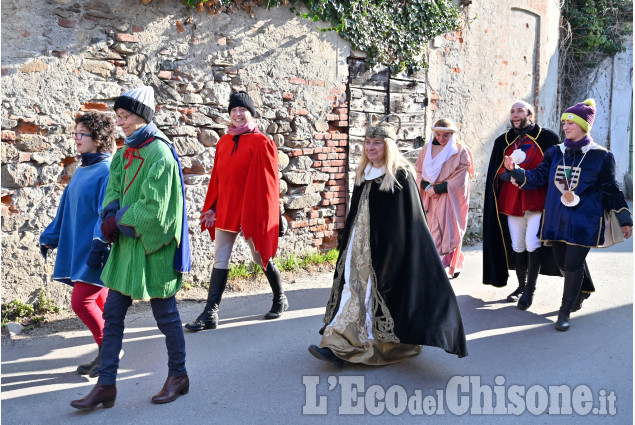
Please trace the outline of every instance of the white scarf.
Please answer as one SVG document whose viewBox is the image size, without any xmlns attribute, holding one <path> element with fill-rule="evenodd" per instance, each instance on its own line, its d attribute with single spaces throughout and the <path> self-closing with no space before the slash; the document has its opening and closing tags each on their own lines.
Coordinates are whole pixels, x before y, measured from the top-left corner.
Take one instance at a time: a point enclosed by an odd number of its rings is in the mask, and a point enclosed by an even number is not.
<svg viewBox="0 0 635 425">
<path fill-rule="evenodd" d="M 426 155 L 423 164 L 422 170 L 421 170 L 423 178 L 430 183 L 435 183 L 437 178 L 441 171 L 443 164 L 453 155 L 458 154 L 458 147 L 454 132 L 451 138 L 439 153 L 433 158 L 432 155 L 432 143 L 434 139 L 434 132 L 430 138 L 429 143 L 424 146 L 423 149 L 427 149 Z"/>
<path fill-rule="evenodd" d="M 373 167 L 371 163 L 370 164 L 369 162 L 364 171 L 365 175 L 365 180 L 372 180 L 380 177 L 384 175 L 386 171 L 386 167 L 384 164 L 382 167 L 378 168 Z"/>
</svg>

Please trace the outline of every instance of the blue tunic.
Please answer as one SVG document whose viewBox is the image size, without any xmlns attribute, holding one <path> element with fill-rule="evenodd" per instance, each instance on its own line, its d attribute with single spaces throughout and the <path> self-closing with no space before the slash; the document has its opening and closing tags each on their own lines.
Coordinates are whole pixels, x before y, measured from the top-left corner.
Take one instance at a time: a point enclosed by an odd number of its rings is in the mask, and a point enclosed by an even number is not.
<svg viewBox="0 0 635 425">
<path fill-rule="evenodd" d="M 616 211 L 621 225 L 632 225 L 632 219 L 623 195 L 615 178 L 615 161 L 612 153 L 593 142 L 579 150 L 566 152 L 563 143 L 547 149 L 543 161 L 536 169 L 524 171 L 525 183 L 520 186 L 523 190 L 536 188 L 547 185 L 547 193 L 540 231 L 538 235 L 542 241 L 556 241 L 589 247 L 596 247 L 604 243 L 604 211 Z M 561 201 L 561 197 L 569 188 L 581 199 L 577 205 L 570 207 L 564 205 Z M 514 170 L 511 175 L 518 176 L 519 171 Z"/>
<path fill-rule="evenodd" d="M 63 193 L 56 217 L 44 231 L 40 237 L 40 244 L 45 245 L 57 246 L 58 251 L 52 279 L 71 285 L 77 281 L 100 286 L 104 286 L 100 279 L 102 269 L 91 269 L 86 263 L 93 239 L 97 238 L 106 243 L 106 239 L 102 236 L 100 214 L 109 176 L 110 158 L 89 166 L 78 167 Z"/>
</svg>

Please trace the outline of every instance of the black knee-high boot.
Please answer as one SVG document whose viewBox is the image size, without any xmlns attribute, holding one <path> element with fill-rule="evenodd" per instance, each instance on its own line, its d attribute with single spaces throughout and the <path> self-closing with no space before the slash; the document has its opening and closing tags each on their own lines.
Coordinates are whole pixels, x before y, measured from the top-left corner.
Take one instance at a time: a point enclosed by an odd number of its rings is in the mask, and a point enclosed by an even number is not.
<svg viewBox="0 0 635 425">
<path fill-rule="evenodd" d="M 559 312 L 558 318 L 555 324 L 555 329 L 562 331 L 567 331 L 570 326 L 570 321 L 569 319 L 570 313 L 579 294 L 582 283 L 584 270 L 582 267 L 572 272 L 568 271 L 564 271 L 564 285 L 562 303 Z"/>
<path fill-rule="evenodd" d="M 228 277 L 229 270 L 225 269 L 221 269 L 213 268 L 208 293 L 207 302 L 203 311 L 194 322 L 188 323 L 185 326 L 186 329 L 193 331 L 198 331 L 206 329 L 216 329 L 218 322 L 218 317 L 219 305 L 221 301 L 223 293 L 225 289 Z"/>
<path fill-rule="evenodd" d="M 270 260 L 265 271 L 265 275 L 269 283 L 273 293 L 273 303 L 270 311 L 263 317 L 268 320 L 280 317 L 282 313 L 288 309 L 289 305 L 288 301 L 283 291 L 280 272 L 275 264 L 274 260 Z"/>
<path fill-rule="evenodd" d="M 591 296 L 591 292 L 583 292 L 585 288 L 585 283 L 584 279 L 590 279 L 590 274 L 587 263 L 585 262 L 583 267 L 584 271 L 581 291 L 578 296 L 570 312 L 576 312 L 580 310 L 583 302 Z M 594 290 L 592 283 L 589 288 L 587 285 L 587 290 Z"/>
<path fill-rule="evenodd" d="M 540 271 L 542 260 L 542 248 L 538 248 L 528 254 L 528 262 L 526 283 L 524 291 L 517 304 L 517 308 L 523 310 L 527 310 L 532 304 L 538 276 Z"/>
<path fill-rule="evenodd" d="M 518 302 L 519 298 L 525 289 L 526 282 L 528 261 L 527 252 L 523 251 L 522 253 L 515 253 L 515 269 L 518 280 L 518 286 L 516 290 L 509 295 L 508 294 L 507 300 L 510 302 Z"/>
</svg>

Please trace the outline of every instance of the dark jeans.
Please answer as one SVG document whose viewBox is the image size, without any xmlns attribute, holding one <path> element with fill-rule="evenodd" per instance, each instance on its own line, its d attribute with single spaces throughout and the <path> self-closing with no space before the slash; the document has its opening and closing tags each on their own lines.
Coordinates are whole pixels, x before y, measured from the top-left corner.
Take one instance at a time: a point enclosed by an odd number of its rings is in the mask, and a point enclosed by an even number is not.
<svg viewBox="0 0 635 425">
<path fill-rule="evenodd" d="M 561 271 L 566 271 L 573 272 L 583 267 L 585 259 L 590 249 L 590 248 L 577 245 L 570 245 L 563 242 L 552 242 L 552 248 L 555 262 Z"/>
<path fill-rule="evenodd" d="M 132 303 L 132 298 L 110 289 L 104 308 L 103 317 L 105 321 L 101 354 L 101 364 L 98 383 L 109 385 L 115 384 L 119 362 L 119 354 L 121 350 L 124 332 L 124 320 L 128 309 Z M 176 304 L 175 296 L 168 298 L 154 298 L 150 300 L 153 313 L 159 329 L 165 336 L 165 340 L 168 353 L 168 376 L 181 376 L 187 374 L 185 366 L 185 343 L 181 320 Z"/>
</svg>

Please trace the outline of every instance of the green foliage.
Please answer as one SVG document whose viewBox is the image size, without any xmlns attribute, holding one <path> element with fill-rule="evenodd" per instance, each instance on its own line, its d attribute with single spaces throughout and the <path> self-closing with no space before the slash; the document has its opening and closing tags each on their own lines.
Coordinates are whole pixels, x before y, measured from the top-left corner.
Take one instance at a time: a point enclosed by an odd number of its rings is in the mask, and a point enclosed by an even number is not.
<svg viewBox="0 0 635 425">
<path fill-rule="evenodd" d="M 40 288 L 34 304 L 25 303 L 19 300 L 14 300 L 1 306 L 2 324 L 3 328 L 8 323 L 17 321 L 21 322 L 25 321 L 31 324 L 41 323 L 46 320 L 45 313 L 59 313 L 60 309 L 51 299 L 47 297 L 44 288 Z"/>
<path fill-rule="evenodd" d="M 339 251 L 337 249 L 333 249 L 329 251 L 324 255 L 325 260 L 330 263 L 334 264 L 336 262 L 339 255 Z"/>
<path fill-rule="evenodd" d="M 624 37 L 633 31 L 631 24 L 633 17 L 633 4 L 631 0 L 564 0 L 562 11 L 566 33 L 563 39 L 567 41 L 566 46 L 567 55 L 565 59 L 585 67 L 595 67 L 604 57 L 611 57 L 620 52 L 625 50 Z"/>
<path fill-rule="evenodd" d="M 287 271 L 291 271 L 296 270 L 300 267 L 300 263 L 297 258 L 295 254 L 291 253 L 288 257 L 280 259 L 281 260 L 276 259 L 276 262 L 281 270 Z"/>
<path fill-rule="evenodd" d="M 1 308 L 2 322 L 3 328 L 7 323 L 17 321 L 23 318 L 29 317 L 34 314 L 34 309 L 32 304 L 26 304 L 19 300 L 14 300 L 8 303 L 2 304 Z"/>
<path fill-rule="evenodd" d="M 458 29 L 460 25 L 458 8 L 452 0 L 303 0 L 309 12 L 300 14 L 303 18 L 330 23 L 330 27 L 322 29 L 337 31 L 341 37 L 351 42 L 353 48 L 367 53 L 367 59 L 370 64 L 380 63 L 391 67 L 392 72 L 399 72 L 406 70 L 413 72 L 428 66 L 424 55 L 427 42 L 435 37 Z M 250 10 L 255 6 L 273 7 L 289 3 L 294 3 L 298 0 L 255 0 L 251 1 L 241 0 L 185 0 L 186 4 L 198 7 L 202 12 L 206 6 L 212 14 L 233 9 Z"/>
<path fill-rule="evenodd" d="M 228 276 L 229 279 L 242 278 L 247 278 L 251 277 L 251 275 L 248 268 L 245 264 L 238 264 L 234 265 L 230 265 Z"/>
<path fill-rule="evenodd" d="M 319 252 L 315 252 L 304 255 L 301 258 L 299 264 L 301 268 L 305 268 L 311 265 L 318 265 L 326 263 L 334 264 L 337 259 L 338 254 L 338 250 L 333 249 L 328 252 L 324 254 Z"/>
<path fill-rule="evenodd" d="M 313 265 L 319 265 L 327 263 L 334 264 L 339 254 L 338 250 L 334 249 L 324 254 L 318 252 L 314 252 L 302 255 L 299 257 L 293 253 L 286 257 L 278 258 L 275 259 L 276 264 L 280 270 L 290 272 Z M 229 270 L 229 280 L 238 279 L 249 279 L 257 276 L 263 274 L 263 270 L 255 263 L 250 263 L 249 265 L 241 264 L 231 264 Z"/>
<path fill-rule="evenodd" d="M 55 313 L 59 313 L 61 308 L 54 304 L 52 300 L 46 296 L 44 288 L 40 288 L 38 294 L 37 298 L 33 305 L 36 314 Z"/>
</svg>

